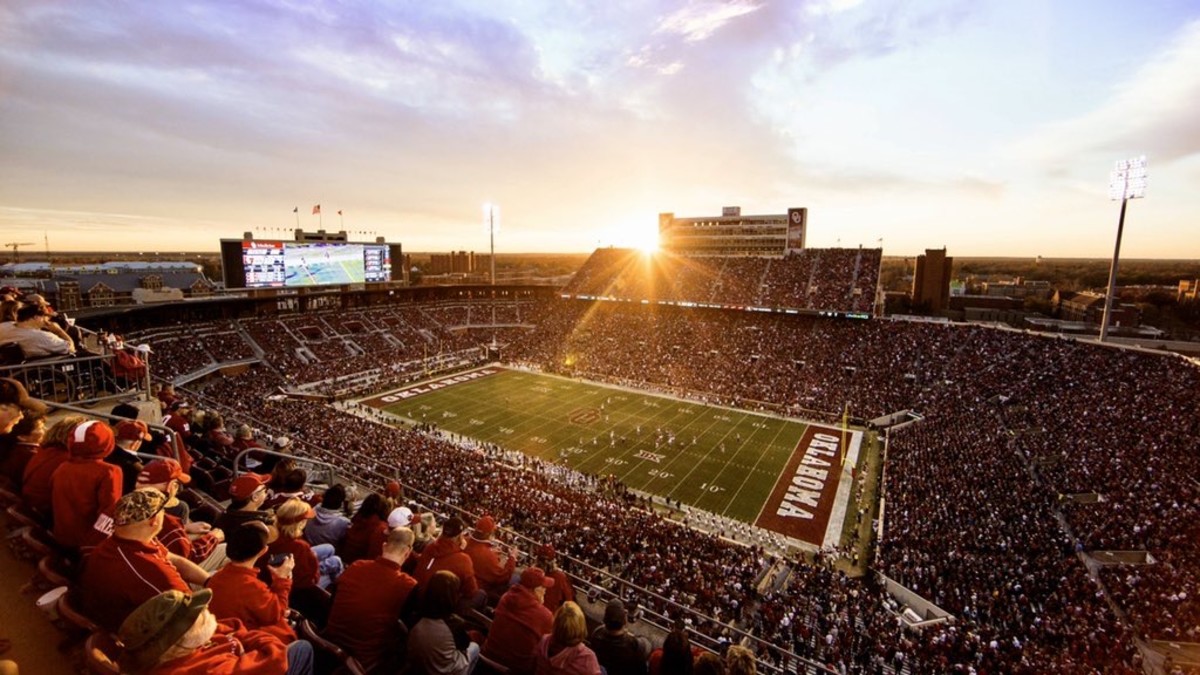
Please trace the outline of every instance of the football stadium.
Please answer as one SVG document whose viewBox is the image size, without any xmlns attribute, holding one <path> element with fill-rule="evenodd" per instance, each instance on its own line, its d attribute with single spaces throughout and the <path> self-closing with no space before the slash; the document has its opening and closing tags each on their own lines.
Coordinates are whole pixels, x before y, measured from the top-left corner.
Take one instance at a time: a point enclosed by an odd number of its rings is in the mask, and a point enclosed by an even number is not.
<svg viewBox="0 0 1200 675">
<path fill-rule="evenodd" d="M 575 602 L 597 628 L 620 599 L 627 631 L 665 660 L 681 639 L 698 653 L 748 649 L 760 673 L 1140 672 L 1148 662 L 1185 664 L 1195 657 L 1197 543 L 1195 364 L 1176 355 L 999 327 L 876 317 L 873 302 L 882 250 L 805 248 L 778 256 L 704 256 L 597 249 L 565 286 L 409 286 L 397 281 L 315 287 L 297 296 L 284 287 L 192 303 L 118 306 L 69 324 L 78 353 L 49 360 L 16 355 L 5 368 L 6 405 L 26 410 L 9 432 L 17 440 L 48 427 L 21 472 L 9 471 L 4 495 L 12 552 L 27 565 L 29 602 L 52 606 L 66 644 L 84 645 L 84 660 L 122 662 L 133 604 L 98 574 L 100 551 L 137 530 L 127 504 L 138 485 L 156 484 L 185 506 L 171 512 L 191 545 L 174 552 L 200 566 L 213 564 L 212 530 L 224 530 L 223 556 L 242 559 L 248 519 L 264 521 L 262 552 L 300 551 L 311 558 L 303 591 L 297 578 L 276 620 L 317 648 L 318 672 L 388 672 L 414 648 L 392 635 L 383 654 L 340 632 L 339 601 L 355 595 L 337 580 L 398 541 L 400 565 L 418 578 L 448 533 L 482 545 L 503 577 L 485 582 L 486 561 L 478 564 L 477 594 L 458 609 L 483 647 L 479 668 L 516 673 L 489 635 L 505 620 L 500 597 L 521 569 L 553 573 L 559 591 L 547 603 Z M 98 515 L 58 495 L 64 479 L 38 468 L 58 446 L 58 463 L 103 443 L 116 437 L 142 472 Z M 68 300 L 12 289 L 18 320 Z M 394 620 L 411 634 L 422 616 L 410 604 Z M 332 537 L 318 523 L 341 519 L 347 526 Z M 284 527 L 299 519 L 321 536 Z"/>
</svg>

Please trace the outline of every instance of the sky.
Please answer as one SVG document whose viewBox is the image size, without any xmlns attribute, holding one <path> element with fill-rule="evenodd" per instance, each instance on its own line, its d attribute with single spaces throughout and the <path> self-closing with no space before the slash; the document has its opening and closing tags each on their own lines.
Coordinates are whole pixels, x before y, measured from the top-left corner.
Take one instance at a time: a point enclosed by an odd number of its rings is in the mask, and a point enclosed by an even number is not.
<svg viewBox="0 0 1200 675">
<path fill-rule="evenodd" d="M 1115 161 L 1146 155 L 1149 177 L 1146 198 L 1129 202 L 1121 257 L 1200 259 L 1200 4 L 1193 0 L 420 0 L 252 0 L 188 1 L 8 0 L 0 5 L 0 243 L 28 243 L 21 250 L 214 251 L 220 238 L 290 238 L 294 228 L 349 231 L 351 239 L 399 241 L 407 251 L 488 250 L 482 204 L 498 204 L 497 252 L 587 252 L 599 246 L 643 244 L 655 236 L 658 214 L 719 215 L 723 206 L 741 206 L 743 214 L 780 214 L 790 207 L 809 208 L 809 246 L 883 246 L 885 255 L 907 255 L 945 246 L 953 256 L 1111 257 L 1120 207 L 1107 193 Z"/>
</svg>

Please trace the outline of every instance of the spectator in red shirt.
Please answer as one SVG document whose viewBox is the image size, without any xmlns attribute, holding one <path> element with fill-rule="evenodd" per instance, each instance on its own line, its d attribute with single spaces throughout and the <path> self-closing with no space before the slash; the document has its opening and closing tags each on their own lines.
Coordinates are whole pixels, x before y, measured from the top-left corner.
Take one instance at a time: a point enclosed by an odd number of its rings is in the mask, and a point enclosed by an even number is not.
<svg viewBox="0 0 1200 675">
<path fill-rule="evenodd" d="M 139 474 L 137 484 L 139 488 L 150 487 L 160 490 L 169 497 L 162 530 L 158 535 L 158 539 L 170 552 L 188 559 L 210 572 L 219 568 L 226 560 L 223 543 L 224 539 L 223 531 L 203 522 L 187 522 L 168 511 L 180 504 L 177 495 L 182 485 L 190 482 L 190 478 L 175 460 L 165 458 L 148 463 Z"/>
<path fill-rule="evenodd" d="M 120 628 L 119 637 L 124 647 L 121 663 L 121 672 L 148 673 L 155 675 L 311 675 L 313 664 L 312 646 L 302 639 L 286 645 L 268 632 L 247 629 L 240 621 L 219 622 L 207 607 L 212 595 L 207 589 L 192 594 L 176 591 L 168 591 L 152 598 L 137 609 Z"/>
<path fill-rule="evenodd" d="M 191 418 L 191 404 L 185 400 L 177 400 L 169 406 L 167 415 L 163 420 L 163 425 L 173 430 L 182 442 L 188 446 L 192 445 Z"/>
<path fill-rule="evenodd" d="M 175 392 L 173 384 L 168 383 L 163 385 L 157 392 L 156 397 L 160 403 L 160 408 L 164 413 L 168 411 L 171 405 L 182 399 Z"/>
<path fill-rule="evenodd" d="M 36 454 L 45 434 L 45 414 L 34 411 L 26 411 L 7 436 L 0 437 L 0 476 L 8 480 L 14 487 L 19 489 L 22 483 L 24 472 L 28 464 Z"/>
<path fill-rule="evenodd" d="M 555 584 L 545 592 L 544 604 L 553 614 L 565 601 L 575 601 L 575 592 L 569 578 L 557 565 L 557 557 L 553 546 L 546 544 L 538 547 L 535 551 L 538 566 L 545 570 L 546 574 L 555 580 Z"/>
<path fill-rule="evenodd" d="M 397 648 L 399 641 L 399 621 L 417 583 L 415 579 L 401 571 L 401 567 L 411 554 L 414 535 L 410 528 L 395 528 L 389 533 L 381 556 L 373 560 L 360 560 L 349 566 L 341 576 L 325 632 L 325 636 L 346 650 L 371 672 L 395 672 L 402 664 L 398 659 L 403 655 Z"/>
<path fill-rule="evenodd" d="M 554 586 L 555 581 L 537 567 L 528 567 L 521 573 L 519 583 L 511 587 L 502 597 L 496 608 L 492 625 L 482 649 L 482 654 L 508 667 L 514 675 L 532 675 L 539 642 L 543 636 L 551 632 L 554 620 L 553 614 L 542 604 L 547 589 Z"/>
<path fill-rule="evenodd" d="M 78 585 L 72 590 L 80 595 L 80 605 L 86 614 L 107 630 L 115 632 L 128 615 L 145 601 L 167 590 L 189 591 L 189 584 L 203 585 L 209 577 L 208 573 L 186 559 L 168 552 L 156 537 L 162 526 L 167 496 L 154 488 L 131 491 L 118 501 L 113 512 L 113 533 L 85 558 Z"/>
<path fill-rule="evenodd" d="M 234 445 L 234 437 L 226 430 L 223 416 L 218 413 L 209 413 L 206 419 L 206 425 L 207 429 L 204 434 L 204 439 L 210 451 L 230 460 L 237 456 L 233 449 Z"/>
<path fill-rule="evenodd" d="M 387 520 L 391 510 L 390 502 L 380 493 L 371 493 L 364 500 L 351 520 L 351 524 L 339 550 L 339 554 L 345 563 L 350 564 L 361 559 L 373 559 L 381 555 L 383 546 L 389 531 Z"/>
<path fill-rule="evenodd" d="M 68 415 L 57 422 L 46 432 L 38 452 L 31 458 L 24 471 L 21 489 L 22 497 L 27 506 L 43 517 L 45 522 L 49 524 L 52 505 L 51 478 L 55 470 L 69 458 L 67 447 L 68 439 L 75 426 L 88 420 L 84 415 Z"/>
<path fill-rule="evenodd" d="M 463 550 L 466 544 L 465 525 L 461 518 L 455 516 L 448 519 L 442 527 L 441 535 L 422 551 L 415 568 L 414 576 L 423 588 L 435 573 L 443 570 L 453 572 L 460 581 L 460 607 L 481 607 L 487 597 L 479 587 L 476 579 L 472 560 Z"/>
<path fill-rule="evenodd" d="M 496 521 L 489 515 L 483 515 L 477 522 L 464 550 L 472 561 L 476 577 L 480 586 L 492 600 L 498 600 L 511 585 L 515 564 L 515 555 L 506 549 L 503 563 L 496 551 L 497 542 L 492 538 L 496 528 Z"/>
<path fill-rule="evenodd" d="M 267 567 L 271 577 L 270 587 L 258 579 L 257 561 L 268 551 L 269 531 L 262 522 L 252 522 L 240 526 L 229 534 L 226 549 L 229 562 L 211 577 L 206 587 L 214 593 L 209 608 L 219 620 L 239 619 L 250 630 L 263 630 L 274 635 L 286 644 L 296 640 L 296 635 L 288 621 L 288 600 L 292 585 L 292 574 L 295 563 L 291 556 L 286 556 L 280 565 Z"/>
<path fill-rule="evenodd" d="M 52 503 L 53 533 L 58 542 L 68 548 L 78 548 L 95 545 L 106 537 L 111 526 L 104 526 L 97 530 L 98 519 L 110 511 L 122 494 L 121 469 L 103 461 L 115 448 L 115 437 L 112 429 L 105 422 L 90 420 L 75 427 L 68 440 L 69 459 L 56 469 L 52 477 Z"/>
<path fill-rule="evenodd" d="M 336 580 L 343 570 L 343 561 L 335 554 L 333 545 L 323 544 L 313 547 L 302 536 L 308 521 L 315 517 L 315 512 L 310 505 L 299 499 L 290 499 L 279 506 L 275 511 L 279 536 L 277 540 L 270 544 L 270 553 L 274 555 L 285 554 L 293 556 L 295 561 L 294 588 L 301 589 L 316 586 L 327 588 Z"/>
</svg>

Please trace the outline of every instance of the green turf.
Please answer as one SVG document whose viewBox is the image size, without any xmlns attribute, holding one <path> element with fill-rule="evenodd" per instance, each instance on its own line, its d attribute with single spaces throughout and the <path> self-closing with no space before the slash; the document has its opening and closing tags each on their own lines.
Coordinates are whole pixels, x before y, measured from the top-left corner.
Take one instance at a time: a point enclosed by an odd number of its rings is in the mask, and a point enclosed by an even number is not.
<svg viewBox="0 0 1200 675">
<path fill-rule="evenodd" d="M 743 521 L 753 523 L 807 426 L 802 423 L 532 373 L 506 370 L 488 377 L 457 384 L 388 405 L 384 410 L 405 418 L 437 424 L 442 429 L 598 475 L 614 475 L 628 486 Z M 675 444 L 654 446 L 657 428 L 675 433 Z M 659 463 L 637 457 L 639 450 L 663 456 Z"/>
</svg>

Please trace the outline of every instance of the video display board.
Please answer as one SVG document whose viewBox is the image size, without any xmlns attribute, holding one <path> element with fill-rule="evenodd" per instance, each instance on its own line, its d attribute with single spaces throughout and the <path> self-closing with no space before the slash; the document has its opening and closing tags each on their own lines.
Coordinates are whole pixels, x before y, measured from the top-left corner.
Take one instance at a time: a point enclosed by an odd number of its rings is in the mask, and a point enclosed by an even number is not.
<svg viewBox="0 0 1200 675">
<path fill-rule="evenodd" d="M 240 272 L 243 279 L 230 278 L 230 257 L 223 255 L 226 271 L 226 284 L 233 280 L 237 287 L 255 288 L 330 285 L 370 282 L 384 282 L 392 280 L 392 253 L 390 244 L 374 244 L 335 242 L 298 242 L 246 240 L 240 242 Z"/>
</svg>

